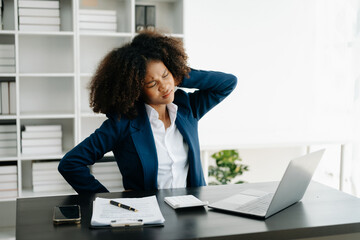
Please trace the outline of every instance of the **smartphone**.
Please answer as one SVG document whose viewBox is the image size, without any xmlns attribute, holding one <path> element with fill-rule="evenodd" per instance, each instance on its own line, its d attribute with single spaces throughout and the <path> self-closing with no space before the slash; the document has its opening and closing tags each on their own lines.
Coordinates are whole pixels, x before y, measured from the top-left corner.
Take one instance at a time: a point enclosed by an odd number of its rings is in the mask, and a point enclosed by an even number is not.
<svg viewBox="0 0 360 240">
<path fill-rule="evenodd" d="M 60 206 L 56 206 L 54 207 L 53 218 L 53 223 L 56 224 L 75 223 L 80 223 L 81 219 L 80 205 L 62 205 Z"/>
</svg>

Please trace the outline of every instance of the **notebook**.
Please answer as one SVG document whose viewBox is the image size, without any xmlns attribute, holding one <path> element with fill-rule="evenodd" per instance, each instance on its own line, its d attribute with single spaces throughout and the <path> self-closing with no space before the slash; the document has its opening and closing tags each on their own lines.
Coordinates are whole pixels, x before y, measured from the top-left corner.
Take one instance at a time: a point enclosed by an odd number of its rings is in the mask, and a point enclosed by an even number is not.
<svg viewBox="0 0 360 240">
<path fill-rule="evenodd" d="M 286 170 L 275 192 L 274 193 L 261 191 L 254 189 L 249 189 L 239 192 L 239 193 L 225 199 L 210 204 L 209 207 L 218 210 L 242 214 L 246 216 L 251 216 L 264 219 L 269 217 L 290 206 L 301 200 L 311 180 L 316 168 L 322 157 L 325 150 L 324 149 L 308 154 L 290 161 Z"/>
</svg>

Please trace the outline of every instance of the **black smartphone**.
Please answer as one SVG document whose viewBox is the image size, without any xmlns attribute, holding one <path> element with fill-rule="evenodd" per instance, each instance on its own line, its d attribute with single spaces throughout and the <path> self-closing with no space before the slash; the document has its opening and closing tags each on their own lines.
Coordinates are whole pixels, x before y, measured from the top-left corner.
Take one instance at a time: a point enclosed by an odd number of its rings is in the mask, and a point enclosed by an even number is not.
<svg viewBox="0 0 360 240">
<path fill-rule="evenodd" d="M 80 223 L 81 219 L 80 205 L 62 205 L 60 206 L 56 206 L 54 207 L 53 218 L 53 223 L 56 224 L 75 223 Z"/>
</svg>

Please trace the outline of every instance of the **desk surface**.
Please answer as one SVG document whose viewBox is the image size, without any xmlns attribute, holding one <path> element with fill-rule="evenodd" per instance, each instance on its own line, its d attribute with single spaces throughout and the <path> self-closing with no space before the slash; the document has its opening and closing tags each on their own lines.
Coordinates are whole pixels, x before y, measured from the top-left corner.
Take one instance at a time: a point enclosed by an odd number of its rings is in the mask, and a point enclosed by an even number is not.
<svg viewBox="0 0 360 240">
<path fill-rule="evenodd" d="M 205 207 L 174 210 L 163 201 L 165 196 L 192 194 L 202 200 L 213 202 L 232 195 L 236 192 L 248 188 L 255 188 L 261 190 L 274 190 L 277 183 L 263 183 L 217 186 L 211 186 L 196 188 L 165 190 L 141 192 L 110 193 L 86 196 L 76 195 L 17 199 L 16 240 L 31 239 L 37 240 L 44 239 L 60 240 L 69 239 L 85 240 L 98 239 L 104 240 L 111 239 L 129 239 L 133 240 L 142 239 L 168 240 L 175 239 L 289 239 L 324 236 L 360 232 L 360 199 L 349 195 L 315 182 L 311 183 L 302 201 L 265 220 L 259 220 L 247 218 L 237 215 L 218 212 Z M 126 197 L 141 197 L 148 196 L 156 194 L 160 208 L 165 219 L 164 227 L 97 229 L 89 229 L 92 210 L 92 202 L 96 196 L 113 198 Z M 81 205 L 82 220 L 81 225 L 53 226 L 52 221 L 53 206 L 62 204 L 77 204 Z"/>
</svg>

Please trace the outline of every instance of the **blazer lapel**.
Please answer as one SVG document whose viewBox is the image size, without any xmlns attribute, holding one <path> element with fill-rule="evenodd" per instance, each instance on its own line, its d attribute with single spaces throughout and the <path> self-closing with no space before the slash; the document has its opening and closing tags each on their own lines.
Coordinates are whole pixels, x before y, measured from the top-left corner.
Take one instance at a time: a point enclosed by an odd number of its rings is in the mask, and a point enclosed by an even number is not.
<svg viewBox="0 0 360 240">
<path fill-rule="evenodd" d="M 189 148 L 188 156 L 189 166 L 188 176 L 187 182 L 189 187 L 206 185 L 205 182 L 200 159 L 197 159 L 200 154 L 200 148 L 198 140 L 197 127 L 188 120 L 192 118 L 190 118 L 186 115 L 191 113 L 189 112 L 178 111 L 176 122 L 177 127 L 182 135 L 184 139 L 187 143 Z"/>
<path fill-rule="evenodd" d="M 145 108 L 144 104 L 140 104 L 138 108 L 138 117 L 130 122 L 133 129 L 132 138 L 137 152 L 140 158 L 142 164 L 144 177 L 144 186 L 145 190 L 150 189 L 157 189 L 157 182 L 158 162 L 156 148 L 150 124 Z"/>
<path fill-rule="evenodd" d="M 190 134 L 193 134 L 194 127 L 188 120 L 184 114 L 178 111 L 177 117 L 176 120 L 176 125 L 181 134 L 188 145 L 189 149 L 188 156 L 189 166 L 188 179 L 188 183 L 190 180 L 190 185 L 191 185 L 195 184 L 193 183 L 194 173 L 196 176 L 196 165 L 194 149 L 194 145 L 193 136 Z"/>
</svg>

